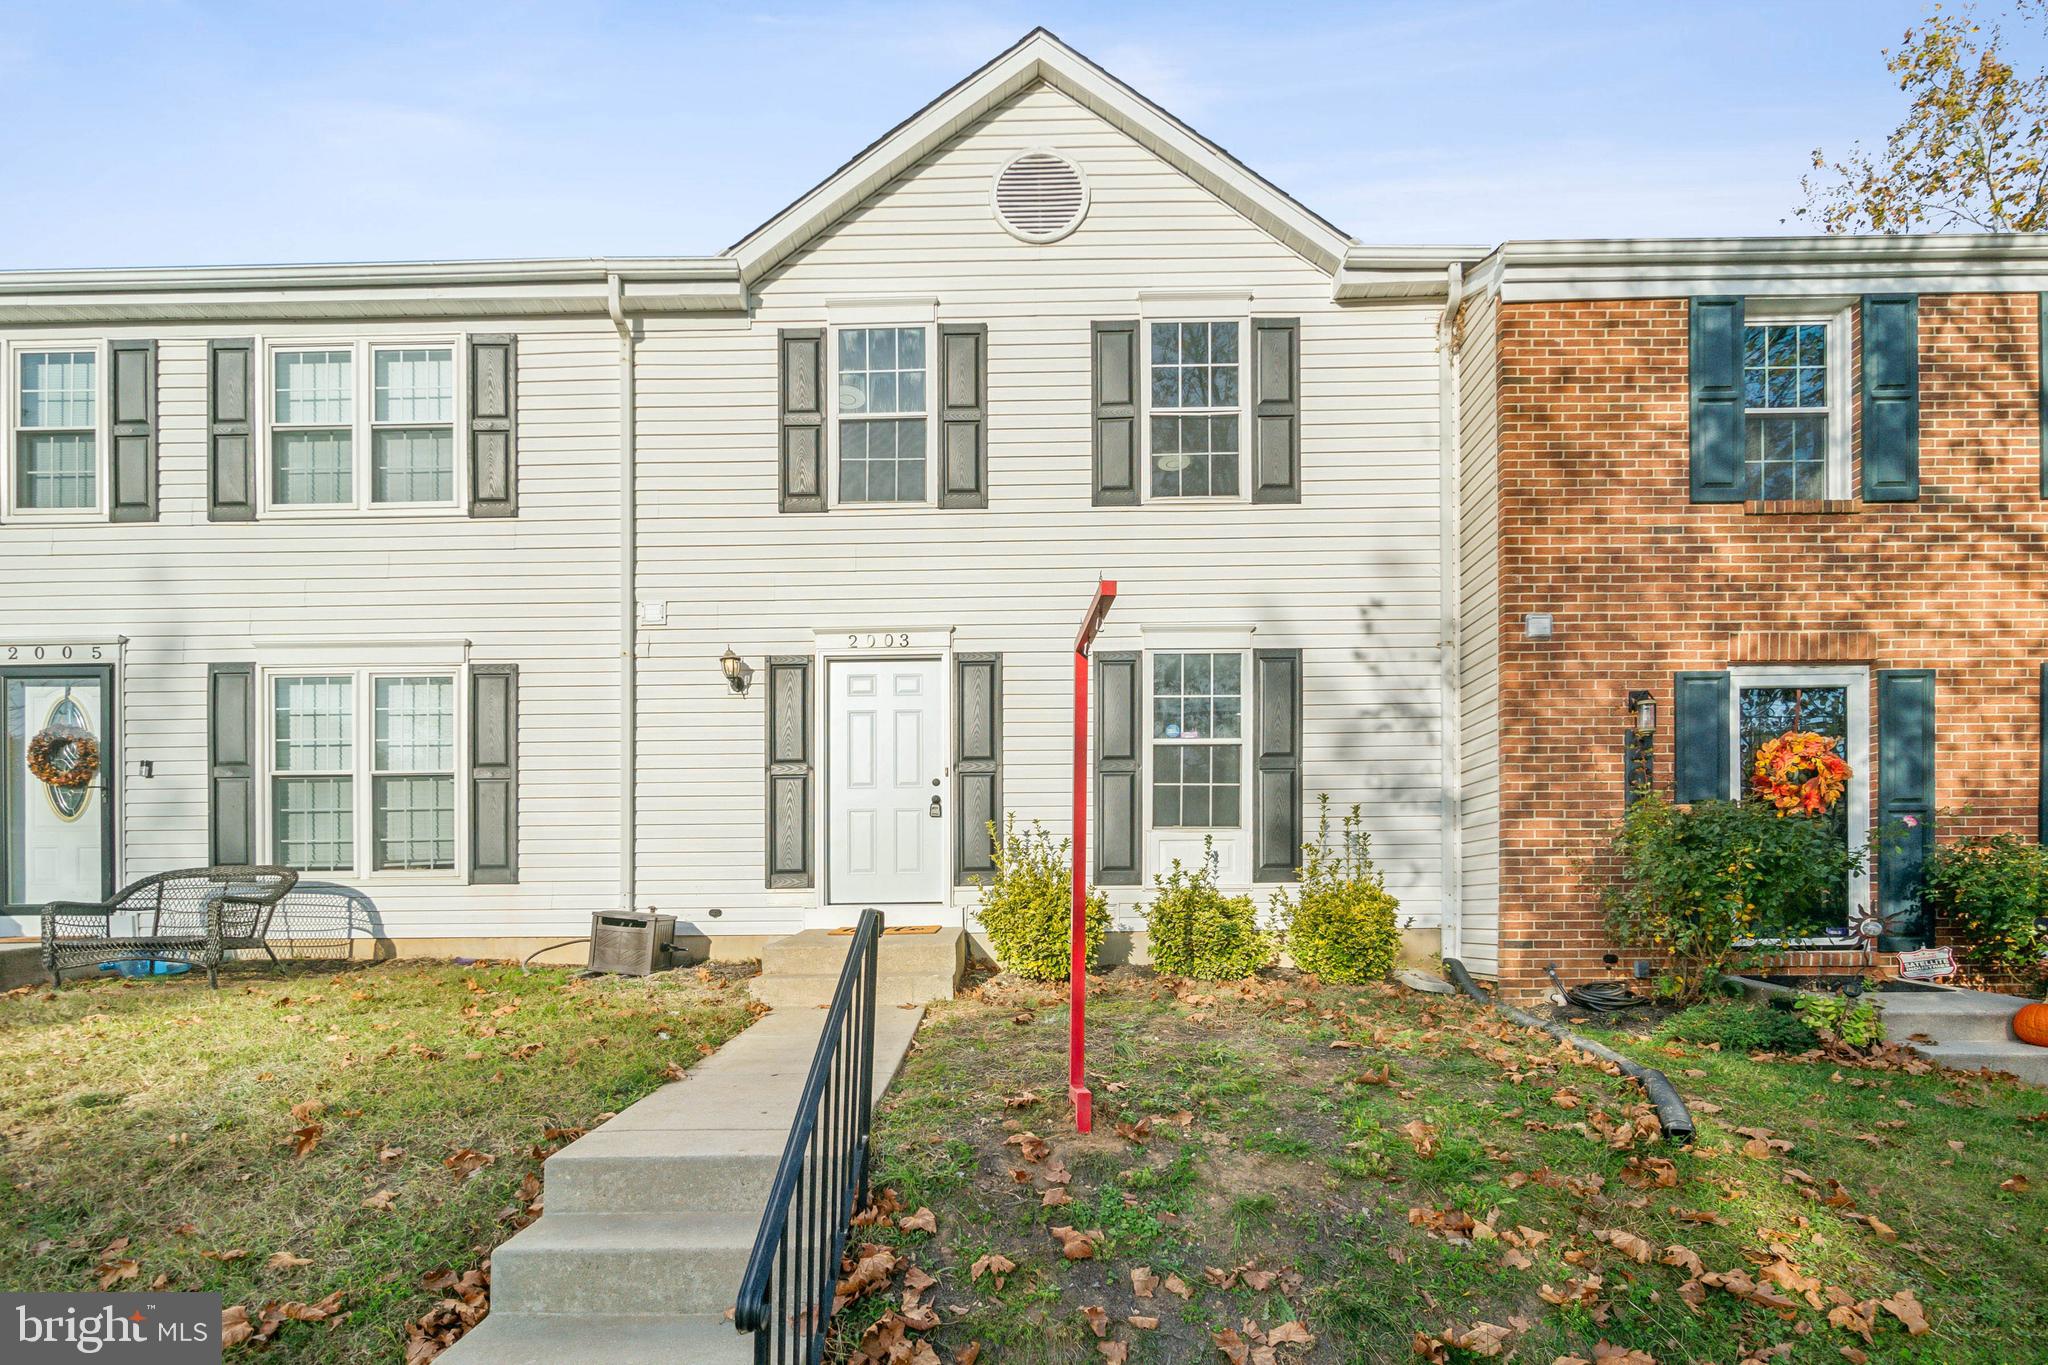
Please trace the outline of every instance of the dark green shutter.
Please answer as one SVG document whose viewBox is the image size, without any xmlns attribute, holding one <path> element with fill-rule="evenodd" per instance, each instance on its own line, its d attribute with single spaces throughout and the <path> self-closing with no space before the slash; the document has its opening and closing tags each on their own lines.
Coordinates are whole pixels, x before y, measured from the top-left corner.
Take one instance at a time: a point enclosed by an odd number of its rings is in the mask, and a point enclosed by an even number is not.
<svg viewBox="0 0 2048 1365">
<path fill-rule="evenodd" d="M 1094 717 L 1095 797 L 1092 839 L 1095 884 L 1123 886 L 1139 884 L 1141 876 L 1142 767 L 1144 734 L 1141 711 L 1140 655 L 1128 652 L 1095 654 L 1093 662 L 1096 677 Z"/>
<path fill-rule="evenodd" d="M 2039 703 L 2039 731 L 2037 739 L 2038 769 L 2037 841 L 2048 846 L 2048 662 L 2040 666 Z"/>
<path fill-rule="evenodd" d="M 256 822 L 256 672 L 254 663 L 210 664 L 208 671 L 208 798 L 209 862 L 215 865 L 248 865 L 261 862 L 254 845 Z"/>
<path fill-rule="evenodd" d="M 990 828 L 994 824 L 998 839 L 1003 816 L 1001 781 L 1002 749 L 1002 656 L 993 652 L 954 655 L 954 696 L 953 797 L 955 816 L 955 884 L 962 885 L 996 874 Z"/>
<path fill-rule="evenodd" d="M 1129 506 L 1139 504 L 1138 387 L 1141 371 L 1137 321 L 1105 321 L 1092 323 L 1092 503 L 1099 506 Z"/>
<path fill-rule="evenodd" d="M 1737 297 L 1695 297 L 1690 304 L 1690 498 L 1694 503 L 1739 503 L 1745 500 L 1747 483 L 1745 465 L 1745 404 L 1743 378 L 1744 299 Z"/>
<path fill-rule="evenodd" d="M 1299 458 L 1300 397 L 1299 319 L 1289 318 L 1260 318 L 1252 321 L 1252 361 L 1253 449 L 1251 497 L 1254 503 L 1298 503 L 1301 498 Z"/>
<path fill-rule="evenodd" d="M 1254 740 L 1254 881 L 1283 882 L 1297 880 L 1303 839 L 1302 756 L 1302 652 L 1297 649 L 1263 649 L 1254 651 L 1255 713 Z"/>
<path fill-rule="evenodd" d="M 1915 501 L 1919 496 L 1919 420 L 1917 300 L 1916 296 L 1867 296 L 1862 303 L 1862 411 L 1861 450 L 1863 497 L 1868 502 Z"/>
<path fill-rule="evenodd" d="M 780 507 L 782 512 L 822 512 L 827 508 L 824 490 L 823 330 L 819 329 L 783 329 L 778 332 Z"/>
<path fill-rule="evenodd" d="M 511 664 L 476 664 L 470 668 L 470 882 L 481 884 L 518 882 L 518 666 Z"/>
<path fill-rule="evenodd" d="M 156 342 L 124 339 L 110 342 L 110 518 L 116 522 L 155 521 L 158 514 L 158 464 Z"/>
<path fill-rule="evenodd" d="M 213 340 L 209 344 L 208 421 L 208 519 L 214 522 L 255 520 L 257 475 L 253 423 L 255 341 L 249 339 Z"/>
<path fill-rule="evenodd" d="M 1878 739 L 1877 798 L 1877 908 L 1886 926 L 1877 946 L 1887 952 L 1928 946 L 1932 941 L 1931 918 L 1922 903 L 1925 864 L 1935 836 L 1935 671 L 1926 669 L 1896 669 L 1877 672 Z"/>
<path fill-rule="evenodd" d="M 802 888 L 814 885 L 812 810 L 814 771 L 811 685 L 812 661 L 808 656 L 772 656 L 767 660 L 765 692 L 766 720 L 766 885 L 770 888 Z"/>
<path fill-rule="evenodd" d="M 517 516 L 517 370 L 516 337 L 509 335 L 478 335 L 469 339 L 470 406 L 469 437 L 471 491 L 469 513 L 473 518 Z"/>
<path fill-rule="evenodd" d="M 1691 671 L 1674 674 L 1674 800 L 1679 803 L 1730 798 L 1730 749 L 1732 741 L 1731 682 L 1728 672 Z"/>
<path fill-rule="evenodd" d="M 951 508 L 984 508 L 988 506 L 986 409 L 987 401 L 987 328 L 985 324 L 940 324 L 939 328 L 940 430 L 940 473 L 939 506 Z"/>
</svg>

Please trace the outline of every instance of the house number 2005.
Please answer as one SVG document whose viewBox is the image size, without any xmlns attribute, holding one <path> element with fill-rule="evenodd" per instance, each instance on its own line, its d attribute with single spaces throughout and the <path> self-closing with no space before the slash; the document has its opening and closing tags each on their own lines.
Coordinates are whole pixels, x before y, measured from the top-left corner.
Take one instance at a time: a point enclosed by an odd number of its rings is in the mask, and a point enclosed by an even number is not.
<svg viewBox="0 0 2048 1365">
<path fill-rule="evenodd" d="M 878 634 L 849 634 L 847 638 L 848 649 L 900 648 L 907 647 L 911 644 L 908 632 L 886 632 Z"/>
<path fill-rule="evenodd" d="M 75 659 L 87 659 L 98 660 L 104 658 L 104 647 L 99 645 L 26 646 L 6 645 L 4 658 L 11 663 L 26 660 L 40 661 L 52 659 L 67 661 Z"/>
</svg>

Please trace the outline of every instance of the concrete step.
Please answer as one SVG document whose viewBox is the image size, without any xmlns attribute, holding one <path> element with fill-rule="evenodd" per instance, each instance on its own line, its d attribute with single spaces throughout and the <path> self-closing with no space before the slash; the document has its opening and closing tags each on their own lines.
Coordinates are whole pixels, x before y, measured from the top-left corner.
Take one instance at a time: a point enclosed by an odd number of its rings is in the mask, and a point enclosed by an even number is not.
<svg viewBox="0 0 2048 1365">
<path fill-rule="evenodd" d="M 708 1211 L 652 1213 L 560 1213 L 553 1210 L 496 1249 L 492 1258 L 493 1310 L 521 1314 L 636 1315 L 719 1314 L 732 1305 L 761 1214 Z"/>
<path fill-rule="evenodd" d="M 766 971 L 748 983 L 753 997 L 774 1009 L 796 1012 L 821 1008 L 829 1004 L 838 982 L 838 970 L 827 973 L 770 973 Z M 883 970 L 877 976 L 877 1003 L 882 1008 L 920 1005 L 952 998 L 958 977 L 951 971 L 900 973 Z"/>
<path fill-rule="evenodd" d="M 1951 1011 L 1940 1013 L 1898 1008 L 1887 1005 L 1882 1013 L 1888 1040 L 1905 1043 L 1914 1035 L 1921 1034 L 1945 1044 L 1964 1042 L 1998 1042 L 2015 1040 L 2010 1025 L 2013 1010 L 1973 1012 Z"/>
<path fill-rule="evenodd" d="M 563 1214 L 712 1212 L 760 1215 L 787 1136 L 787 1114 L 782 1127 L 690 1129 L 645 1126 L 601 1127 L 549 1158 L 545 1164 L 545 1205 L 548 1218 Z"/>
<path fill-rule="evenodd" d="M 753 1359 L 752 1338 L 738 1333 L 731 1322 L 718 1315 L 605 1316 L 519 1314 L 496 1310 L 436 1359 L 446 1365 L 678 1365 L 750 1365 Z"/>
<path fill-rule="evenodd" d="M 883 974 L 924 974 L 950 971 L 956 980 L 966 965 L 966 937 L 958 927 L 952 927 L 928 934 L 883 934 L 878 948 L 879 971 Z M 852 943 L 852 935 L 836 935 L 827 930 L 813 929 L 769 941 L 762 949 L 762 974 L 837 974 Z"/>
<path fill-rule="evenodd" d="M 1966 1070 L 1983 1068 L 2009 1073 L 2033 1085 L 2048 1086 L 2048 1049 L 2009 1039 L 2001 1041 L 1968 1041 L 1913 1045 L 1919 1053 L 1946 1066 Z"/>
</svg>

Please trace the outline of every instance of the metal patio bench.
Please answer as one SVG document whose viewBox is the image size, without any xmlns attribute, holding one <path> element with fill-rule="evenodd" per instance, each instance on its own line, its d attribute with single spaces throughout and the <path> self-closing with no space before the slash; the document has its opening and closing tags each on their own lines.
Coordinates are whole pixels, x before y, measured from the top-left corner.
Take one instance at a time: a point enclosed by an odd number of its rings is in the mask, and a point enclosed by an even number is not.
<svg viewBox="0 0 2048 1365">
<path fill-rule="evenodd" d="M 274 961 L 278 959 L 266 940 L 278 904 L 298 881 L 298 873 L 285 868 L 262 866 L 217 866 L 164 872 L 140 879 L 101 903 L 53 901 L 41 910 L 42 963 L 55 988 L 65 970 L 112 961 L 172 957 L 205 967 L 210 985 L 217 988 L 219 967 L 229 951 L 260 948 Z M 133 932 L 115 933 L 116 915 L 134 915 Z"/>
</svg>

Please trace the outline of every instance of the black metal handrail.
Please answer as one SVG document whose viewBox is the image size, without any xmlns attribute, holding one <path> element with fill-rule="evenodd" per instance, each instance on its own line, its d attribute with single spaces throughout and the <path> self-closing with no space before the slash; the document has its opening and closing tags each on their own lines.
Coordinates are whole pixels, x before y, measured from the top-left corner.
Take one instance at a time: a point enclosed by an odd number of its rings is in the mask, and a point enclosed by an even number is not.
<svg viewBox="0 0 2048 1365">
<path fill-rule="evenodd" d="M 876 993 L 882 914 L 873 908 L 862 911 L 826 1015 L 822 1031 L 739 1288 L 734 1319 L 739 1332 L 754 1334 L 756 1365 L 815 1365 L 822 1360 L 835 1292 L 852 1217 L 866 1202 L 872 1110 Z"/>
</svg>

